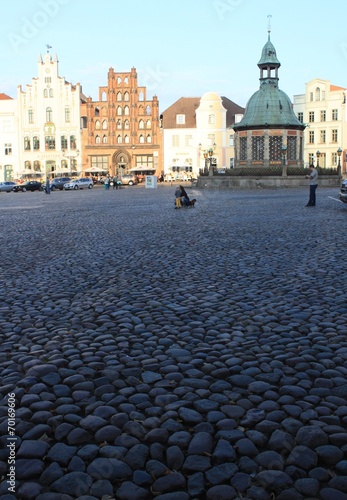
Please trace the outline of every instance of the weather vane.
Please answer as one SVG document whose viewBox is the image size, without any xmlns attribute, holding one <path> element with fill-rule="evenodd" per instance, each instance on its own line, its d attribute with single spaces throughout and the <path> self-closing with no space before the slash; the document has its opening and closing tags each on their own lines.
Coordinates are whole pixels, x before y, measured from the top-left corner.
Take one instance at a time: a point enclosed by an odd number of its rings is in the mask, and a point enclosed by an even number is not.
<svg viewBox="0 0 347 500">
<path fill-rule="evenodd" d="M 47 52 L 48 53 L 49 53 L 49 49 L 53 47 L 48 44 L 46 44 Z"/>
<path fill-rule="evenodd" d="M 268 33 L 272 32 L 271 31 L 271 21 L 272 15 L 268 15 L 267 18 L 268 16 Z"/>
</svg>

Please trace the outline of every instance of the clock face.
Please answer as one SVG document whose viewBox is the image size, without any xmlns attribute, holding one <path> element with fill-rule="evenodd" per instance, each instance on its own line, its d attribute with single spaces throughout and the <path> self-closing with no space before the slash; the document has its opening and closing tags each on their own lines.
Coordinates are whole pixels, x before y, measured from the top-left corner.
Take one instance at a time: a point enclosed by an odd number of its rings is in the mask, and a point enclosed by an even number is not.
<svg viewBox="0 0 347 500">
<path fill-rule="evenodd" d="M 48 68 L 46 68 L 45 71 L 46 73 L 50 73 L 50 69 Z"/>
</svg>

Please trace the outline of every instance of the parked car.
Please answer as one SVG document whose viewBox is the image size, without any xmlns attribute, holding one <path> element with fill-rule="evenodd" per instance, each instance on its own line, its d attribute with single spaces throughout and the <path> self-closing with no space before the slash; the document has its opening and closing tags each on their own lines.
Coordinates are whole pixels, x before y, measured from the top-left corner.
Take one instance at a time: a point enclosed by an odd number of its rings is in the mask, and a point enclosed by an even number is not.
<svg viewBox="0 0 347 500">
<path fill-rule="evenodd" d="M 23 191 L 21 192 L 32 191 L 30 192 L 37 191 L 41 191 L 43 190 L 43 186 L 41 182 L 37 181 L 28 181 L 22 184 L 18 184 L 13 187 L 13 191 L 16 192 Z"/>
<path fill-rule="evenodd" d="M 5 192 L 11 192 L 15 186 L 17 186 L 18 185 L 14 182 L 10 181 L 6 181 L 4 182 L 0 182 L 0 192 L 4 191 Z"/>
<path fill-rule="evenodd" d="M 341 185 L 339 194 L 339 198 L 342 202 L 347 203 L 347 179 L 345 180 L 343 180 Z"/>
<path fill-rule="evenodd" d="M 57 189 L 62 190 L 63 190 L 64 186 L 64 184 L 70 182 L 72 178 L 68 177 L 58 177 L 53 179 L 52 179 L 50 183 L 50 189 L 53 191 Z"/>
<path fill-rule="evenodd" d="M 93 181 L 91 178 L 85 177 L 87 178 L 81 178 L 73 180 L 70 181 L 64 184 L 64 190 L 76 190 L 85 188 L 89 188 L 89 189 L 93 188 Z"/>
<path fill-rule="evenodd" d="M 137 176 L 133 174 L 124 174 L 120 179 L 122 184 L 131 186 L 138 183 L 139 182 Z"/>
</svg>

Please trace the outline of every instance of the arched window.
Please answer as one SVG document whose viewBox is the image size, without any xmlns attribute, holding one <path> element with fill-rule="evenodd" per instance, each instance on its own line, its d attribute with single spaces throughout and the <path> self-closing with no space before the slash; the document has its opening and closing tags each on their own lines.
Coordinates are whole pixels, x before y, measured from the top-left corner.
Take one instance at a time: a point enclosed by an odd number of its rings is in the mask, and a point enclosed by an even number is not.
<svg viewBox="0 0 347 500">
<path fill-rule="evenodd" d="M 52 122 L 52 108 L 48 107 L 47 109 L 46 107 L 46 122 Z"/>
<path fill-rule="evenodd" d="M 107 101 L 107 96 L 106 91 L 103 91 L 102 94 L 101 98 L 103 98 L 100 100 L 104 101 Z"/>
<path fill-rule="evenodd" d="M 44 98 L 47 98 L 48 96 L 48 89 L 44 89 L 44 93 L 43 91 L 44 95 Z"/>
<path fill-rule="evenodd" d="M 122 95 L 120 91 L 117 93 L 116 100 L 119 102 L 123 101 L 122 100 Z"/>
<path fill-rule="evenodd" d="M 103 130 L 107 130 L 108 126 L 107 128 L 107 120 L 103 120 L 102 124 L 102 128 Z"/>
<path fill-rule="evenodd" d="M 122 116 L 122 109 L 119 105 L 117 108 L 117 116 Z"/>
<path fill-rule="evenodd" d="M 98 120 L 96 120 L 95 125 L 95 129 L 98 130 L 100 129 L 100 121 Z"/>
<path fill-rule="evenodd" d="M 106 135 L 104 135 L 102 141 L 105 145 L 108 141 L 108 139 Z"/>
<path fill-rule="evenodd" d="M 124 83 L 128 84 L 128 77 L 125 77 L 124 79 Z"/>
<path fill-rule="evenodd" d="M 147 120 L 146 123 L 146 128 L 149 129 L 151 128 L 151 120 Z"/>
<path fill-rule="evenodd" d="M 125 135 L 124 140 L 124 142 L 128 144 L 130 140 L 129 141 L 129 136 L 127 135 Z"/>
<path fill-rule="evenodd" d="M 139 129 L 144 129 L 144 121 L 141 119 L 139 122 Z"/>
<path fill-rule="evenodd" d="M 119 118 L 117 121 L 117 129 L 122 129 L 121 121 Z"/>
<path fill-rule="evenodd" d="M 139 136 L 139 143 L 144 143 L 145 142 L 144 137 L 142 134 Z"/>
<path fill-rule="evenodd" d="M 31 170 L 31 162 L 29 161 L 25 161 L 25 169 Z"/>
<path fill-rule="evenodd" d="M 121 135 L 118 135 L 117 138 L 117 142 L 118 144 L 122 143 L 122 139 Z"/>
<path fill-rule="evenodd" d="M 29 109 L 28 112 L 28 120 L 31 125 L 34 121 L 33 116 L 34 118 L 34 114 L 32 109 Z"/>
<path fill-rule="evenodd" d="M 139 98 L 138 99 L 139 101 L 143 101 L 144 99 L 144 94 L 142 90 L 139 94 Z"/>
<path fill-rule="evenodd" d="M 126 119 L 124 123 L 124 129 L 130 130 L 128 129 L 130 129 L 130 123 L 128 119 Z"/>
<path fill-rule="evenodd" d="M 129 92 L 125 92 L 124 95 L 124 101 L 128 102 L 129 100 Z"/>
<path fill-rule="evenodd" d="M 53 90 L 51 87 L 49 90 L 49 97 L 53 97 Z"/>
<path fill-rule="evenodd" d="M 98 134 L 95 138 L 95 142 L 96 144 L 100 144 L 100 137 Z"/>
<path fill-rule="evenodd" d="M 320 89 L 321 88 L 317 87 L 315 93 L 315 99 L 316 101 L 320 101 Z"/>
<path fill-rule="evenodd" d="M 147 143 L 151 143 L 152 141 L 151 135 L 149 134 L 148 134 L 146 139 L 147 141 Z"/>
<path fill-rule="evenodd" d="M 33 139 L 33 150 L 39 150 L 40 148 L 40 141 L 38 136 L 34 136 Z"/>
<path fill-rule="evenodd" d="M 150 115 L 151 113 L 151 108 L 148 104 L 146 107 L 146 115 Z"/>
<path fill-rule="evenodd" d="M 24 150 L 26 151 L 30 151 L 31 149 L 30 137 L 26 136 L 25 138 L 24 136 Z"/>
<path fill-rule="evenodd" d="M 122 79 L 121 81 L 121 77 L 118 76 L 117 81 L 118 84 L 121 83 Z"/>
<path fill-rule="evenodd" d="M 75 150 L 77 146 L 76 136 L 75 135 L 71 135 L 70 138 L 70 148 L 71 150 Z"/>
<path fill-rule="evenodd" d="M 131 113 L 130 112 L 129 106 L 125 106 L 124 111 L 124 115 L 128 115 L 127 116 Z"/>
</svg>

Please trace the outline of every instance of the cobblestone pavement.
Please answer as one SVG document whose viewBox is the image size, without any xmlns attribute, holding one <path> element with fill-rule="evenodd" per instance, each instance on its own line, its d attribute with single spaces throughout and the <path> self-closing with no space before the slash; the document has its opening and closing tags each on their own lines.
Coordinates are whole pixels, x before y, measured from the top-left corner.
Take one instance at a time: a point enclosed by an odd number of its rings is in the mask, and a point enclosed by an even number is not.
<svg viewBox="0 0 347 500">
<path fill-rule="evenodd" d="M 316 208 L 305 208 L 309 188 L 249 191 L 212 191 L 189 189 L 190 196 L 197 199 L 196 208 L 174 210 L 174 187 L 160 185 L 156 190 L 141 187 L 112 190 L 95 189 L 72 192 L 0 194 L 1 252 L 0 324 L 1 335 L 0 499 L 72 500 L 119 499 L 123 500 L 254 499 L 262 500 L 347 499 L 347 315 L 345 266 L 347 207 L 336 200 L 338 189 L 318 189 Z"/>
</svg>

